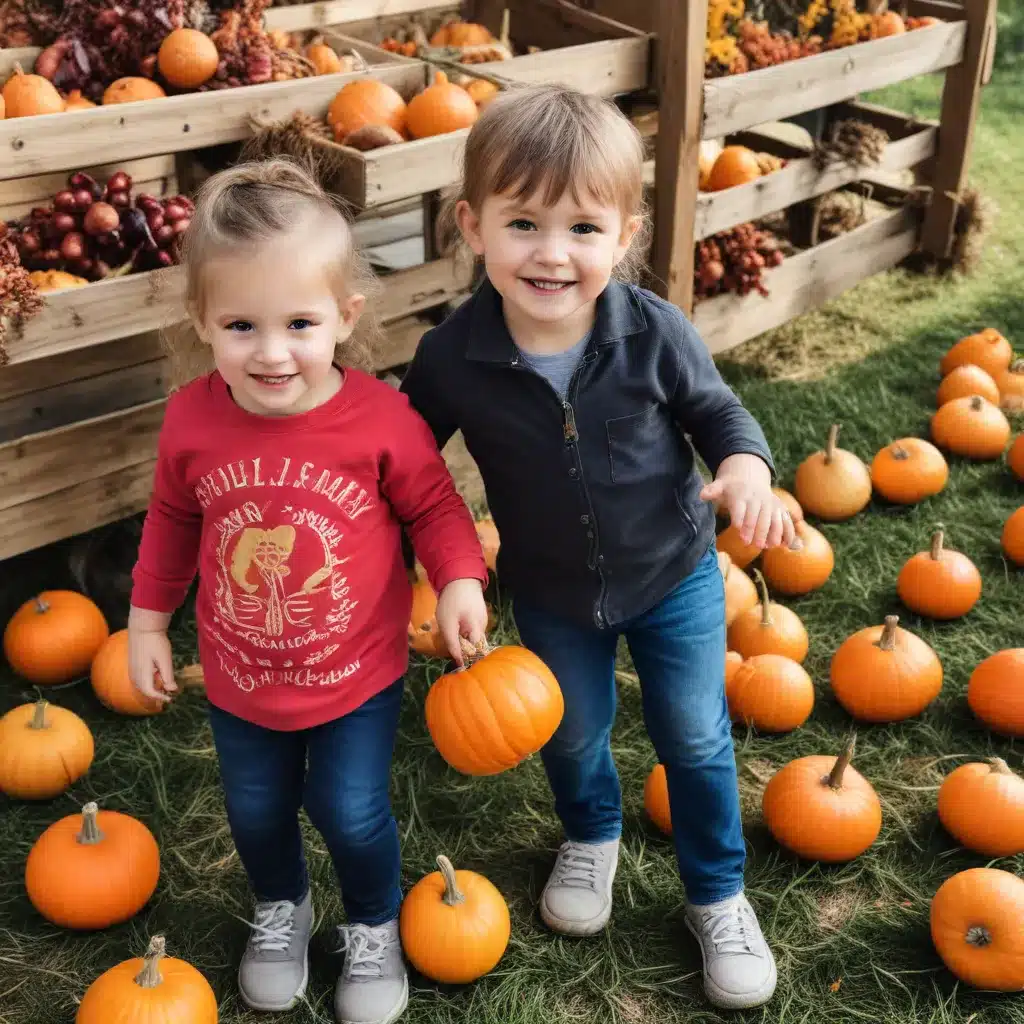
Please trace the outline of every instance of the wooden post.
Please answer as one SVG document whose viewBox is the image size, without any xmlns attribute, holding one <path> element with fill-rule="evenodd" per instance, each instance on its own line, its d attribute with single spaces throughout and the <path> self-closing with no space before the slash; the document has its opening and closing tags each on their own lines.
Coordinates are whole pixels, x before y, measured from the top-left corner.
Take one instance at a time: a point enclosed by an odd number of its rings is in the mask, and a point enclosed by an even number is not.
<svg viewBox="0 0 1024 1024">
<path fill-rule="evenodd" d="M 654 234 L 652 252 L 654 287 L 659 294 L 688 314 L 692 311 L 693 293 L 694 232 L 699 176 L 699 148 L 702 131 L 704 60 L 708 0 L 657 0 L 657 90 L 659 106 L 659 124 L 656 145 L 654 211 Z"/>
<path fill-rule="evenodd" d="M 967 185 L 970 156 L 983 79 L 988 60 L 988 48 L 994 44 L 997 0 L 965 0 L 967 35 L 963 62 L 946 71 L 943 91 L 937 149 L 931 177 L 932 197 L 922 225 L 921 250 L 937 258 L 946 259 L 951 252 L 960 193 Z"/>
</svg>

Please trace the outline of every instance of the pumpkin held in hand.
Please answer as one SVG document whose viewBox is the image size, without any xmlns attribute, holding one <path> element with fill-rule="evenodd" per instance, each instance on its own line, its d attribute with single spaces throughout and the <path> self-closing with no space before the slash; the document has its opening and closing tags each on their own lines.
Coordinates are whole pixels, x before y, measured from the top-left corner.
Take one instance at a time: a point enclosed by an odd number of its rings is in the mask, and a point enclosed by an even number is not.
<svg viewBox="0 0 1024 1024">
<path fill-rule="evenodd" d="M 765 549 L 762 560 L 762 567 L 765 578 L 775 592 L 790 596 L 804 595 L 820 588 L 829 579 L 834 567 L 834 554 L 831 545 L 822 533 L 806 522 L 796 522 L 794 526 L 795 534 L 793 544 Z"/>
<path fill-rule="evenodd" d="M 978 395 L 995 404 L 999 403 L 1000 394 L 998 386 L 992 376 L 980 367 L 972 364 L 964 364 L 954 368 L 941 382 L 936 393 L 936 405 L 940 407 L 951 400 Z"/>
<path fill-rule="evenodd" d="M 478 119 L 479 111 L 474 99 L 461 87 L 450 82 L 444 72 L 437 70 L 433 83 L 409 101 L 407 113 L 407 126 L 412 137 L 418 139 L 449 133 L 470 127 Z"/>
<path fill-rule="evenodd" d="M 872 485 L 881 496 L 892 503 L 908 505 L 915 504 L 942 491 L 948 480 L 949 471 L 947 462 L 939 449 L 927 441 L 917 438 L 910 437 L 900 439 L 880 450 L 872 461 L 871 470 Z"/>
<path fill-rule="evenodd" d="M 561 721 L 564 710 L 563 696 L 555 677 L 541 659 L 524 647 L 510 645 L 494 648 L 462 669 L 440 676 L 428 691 L 425 703 L 426 724 L 436 747 L 447 763 L 460 772 L 475 776 L 496 774 L 511 768 L 540 749 L 551 738 Z"/>
<path fill-rule="evenodd" d="M 1004 760 L 994 757 L 987 764 L 973 763 L 964 764 L 947 775 L 939 789 L 937 809 L 939 818 L 945 829 L 964 847 L 989 857 L 1015 856 L 1024 852 L 1024 778 L 1013 772 Z"/>
<path fill-rule="evenodd" d="M 748 575 L 736 567 L 727 553 L 720 551 L 717 555 L 719 569 L 722 574 L 725 593 L 725 620 L 727 627 L 741 614 L 758 604 L 757 588 Z"/>
<path fill-rule="evenodd" d="M 65 590 L 43 591 L 22 605 L 6 625 L 3 640 L 4 653 L 14 672 L 38 686 L 52 685 L 67 682 L 86 673 L 96 653 L 109 634 L 109 629 L 103 614 L 95 603 L 80 593 Z"/>
<path fill-rule="evenodd" d="M 151 938 L 145 957 L 130 959 L 112 967 L 98 977 L 85 992 L 76 1015 L 75 1024 L 155 1024 L 218 1024 L 218 1008 L 215 994 L 203 975 L 189 963 L 165 955 L 165 940 L 162 935 Z"/>
<path fill-rule="evenodd" d="M 933 897 L 930 913 L 930 927 L 933 944 L 948 969 L 963 982 L 983 990 L 1016 992 L 1024 990 L 1024 880 L 1008 871 L 994 868 L 978 867 L 959 872 L 945 881 Z"/>
<path fill-rule="evenodd" d="M 967 698 L 968 704 L 975 716 L 993 731 L 1010 736 L 1024 737 L 1024 647 L 1001 650 L 984 659 L 973 671 L 968 683 Z"/>
<path fill-rule="evenodd" d="M 1001 537 L 1001 546 L 1004 553 L 1009 560 L 1019 567 L 1024 567 L 1024 506 L 1021 506 L 1010 515 L 1004 525 Z"/>
<path fill-rule="evenodd" d="M 815 755 L 802 757 L 790 762 L 772 776 L 764 791 L 761 808 L 765 822 L 779 844 L 805 859 L 836 863 L 848 861 L 860 855 L 874 843 L 880 831 L 882 818 L 880 801 L 872 786 L 850 765 L 855 743 L 851 738 L 838 758 Z"/>
<path fill-rule="evenodd" d="M 328 110 L 327 121 L 333 130 L 335 139 L 339 140 L 365 126 L 387 126 L 401 135 L 405 135 L 407 103 L 392 86 L 369 77 L 346 83 L 335 96 Z"/>
<path fill-rule="evenodd" d="M 447 857 L 437 856 L 439 870 L 424 877 L 408 892 L 401 907 L 399 923 L 403 949 L 410 962 L 425 976 L 442 983 L 461 984 L 472 982 L 494 968 L 504 953 L 510 937 L 511 925 L 507 904 L 499 891 L 487 878 L 475 872 L 455 869 Z"/>
<path fill-rule="evenodd" d="M 810 715 L 814 702 L 814 688 L 810 677 L 801 665 L 789 658 L 776 654 L 760 654 L 746 659 L 734 670 L 726 690 L 730 698 L 730 713 L 735 721 L 755 728 L 758 732 L 779 733 L 792 731 L 802 725 Z"/>
<path fill-rule="evenodd" d="M 825 449 L 809 456 L 798 466 L 794 480 L 795 496 L 805 512 L 827 521 L 839 521 L 849 519 L 865 508 L 870 500 L 872 488 L 870 472 L 861 459 L 853 453 L 837 446 L 840 427 L 834 423 L 830 429 Z"/>
<path fill-rule="evenodd" d="M 30 901 L 40 914 L 56 925 L 77 930 L 101 929 L 130 919 L 145 905 L 155 890 L 159 877 L 159 849 L 155 838 L 144 824 L 129 815 L 113 811 L 100 811 L 95 803 L 87 803 L 80 814 L 69 815 L 50 825 L 31 848 L 25 866 L 25 883 Z"/>
<path fill-rule="evenodd" d="M 91 666 L 90 675 L 92 687 L 100 702 L 109 709 L 122 714 L 141 717 L 160 713 L 166 706 L 165 702 L 150 698 L 141 693 L 130 679 L 128 668 L 128 631 L 124 629 L 111 634 L 98 651 Z"/>
<path fill-rule="evenodd" d="M 657 764 L 649 774 L 645 782 L 643 796 L 645 810 L 651 820 L 660 831 L 668 835 L 672 834 L 671 814 L 666 773 L 663 764 Z"/>
<path fill-rule="evenodd" d="M 50 705 L 44 700 L 14 707 L 0 719 L 0 792 L 17 799 L 49 799 L 63 792 L 89 769 L 94 756 L 94 740 L 88 726 L 79 716 L 69 710 Z"/>
<path fill-rule="evenodd" d="M 922 616 L 940 620 L 954 619 L 966 614 L 974 607 L 981 595 L 982 579 L 974 563 L 964 554 L 944 547 L 944 531 L 940 526 L 932 535 L 930 550 L 913 555 L 902 567 L 897 578 L 898 595 L 906 607 Z"/>
<path fill-rule="evenodd" d="M 932 438 L 938 446 L 960 456 L 981 461 L 998 459 L 1006 447 L 1011 431 L 1007 418 L 999 408 L 979 395 L 955 399 L 940 407 L 932 417 L 930 428 Z"/>
<path fill-rule="evenodd" d="M 1008 453 L 1007 460 L 1009 468 L 1019 481 L 1024 482 L 1024 433 L 1020 433 L 1016 438 Z"/>
<path fill-rule="evenodd" d="M 831 686 L 838 701 L 849 714 L 858 720 L 877 723 L 899 721 L 919 714 L 940 694 L 943 678 L 943 667 L 934 651 L 926 642 L 907 630 L 898 628 L 898 616 L 888 615 L 884 625 L 865 628 L 848 637 L 835 652 L 830 665 Z"/>
<path fill-rule="evenodd" d="M 184 89 L 195 89 L 207 82 L 216 73 L 220 58 L 216 45 L 210 37 L 195 29 L 179 28 L 170 32 L 162 41 L 157 54 L 157 65 L 162 76 L 172 86 Z"/>
<path fill-rule="evenodd" d="M 761 597 L 758 604 L 738 616 L 727 629 L 728 648 L 737 652 L 745 659 L 761 654 L 779 654 L 800 663 L 806 658 L 809 647 L 809 640 L 805 627 L 797 614 L 790 609 L 770 600 L 765 578 L 760 571 L 755 570 Z"/>
<path fill-rule="evenodd" d="M 1007 339 L 999 332 L 993 328 L 986 328 L 982 331 L 965 337 L 952 346 L 945 354 L 940 363 L 940 373 L 944 378 L 957 367 L 966 364 L 972 364 L 980 367 L 994 379 L 1003 371 L 1009 367 L 1013 357 L 1012 347 Z"/>
</svg>

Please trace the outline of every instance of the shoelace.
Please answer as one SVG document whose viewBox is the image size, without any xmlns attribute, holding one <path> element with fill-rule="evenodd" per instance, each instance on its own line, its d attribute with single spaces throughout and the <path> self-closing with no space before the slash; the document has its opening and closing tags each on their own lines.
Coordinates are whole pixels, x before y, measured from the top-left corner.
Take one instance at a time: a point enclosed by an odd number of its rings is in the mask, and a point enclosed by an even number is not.
<svg viewBox="0 0 1024 1024">
<path fill-rule="evenodd" d="M 338 927 L 340 947 L 337 951 L 345 953 L 345 974 L 352 977 L 382 977 L 390 934 L 386 926 L 373 927 L 363 924 Z"/>
<path fill-rule="evenodd" d="M 756 949 L 756 931 L 754 927 L 752 913 L 743 903 L 737 902 L 705 918 L 702 924 L 718 954 L 735 954 L 754 953 Z"/>
<path fill-rule="evenodd" d="M 590 844 L 581 844 L 570 841 L 563 844 L 560 849 L 557 864 L 558 872 L 557 885 L 596 890 L 599 864 L 603 859 L 603 853 Z"/>
<path fill-rule="evenodd" d="M 255 921 L 247 922 L 253 932 L 249 942 L 259 951 L 285 951 L 289 947 L 294 929 L 295 905 L 287 900 L 257 905 Z"/>
</svg>

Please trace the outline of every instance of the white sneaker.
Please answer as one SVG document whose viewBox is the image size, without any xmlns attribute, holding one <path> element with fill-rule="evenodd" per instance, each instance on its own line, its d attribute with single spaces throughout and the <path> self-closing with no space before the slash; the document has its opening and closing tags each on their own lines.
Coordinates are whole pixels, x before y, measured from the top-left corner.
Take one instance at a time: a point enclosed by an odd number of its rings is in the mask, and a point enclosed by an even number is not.
<svg viewBox="0 0 1024 1024">
<path fill-rule="evenodd" d="M 541 896 L 540 909 L 542 919 L 553 931 L 574 936 L 589 936 L 599 932 L 609 923 L 612 907 L 612 888 L 617 866 L 619 843 L 618 839 L 598 844 L 567 841 L 560 848 L 554 867 Z"/>
<path fill-rule="evenodd" d="M 256 902 L 253 921 L 249 922 L 252 933 L 238 971 L 238 984 L 242 999 L 252 1009 L 267 1011 L 283 1011 L 295 1007 L 304 995 L 308 980 L 308 947 L 312 925 L 311 898 L 309 892 L 298 905 L 288 901 Z"/>
<path fill-rule="evenodd" d="M 398 919 L 376 926 L 357 924 L 339 927 L 340 951 L 345 953 L 344 965 L 335 990 L 335 1016 L 339 1024 L 391 1024 L 401 1016 L 408 1004 L 408 977 L 402 953 Z"/>
</svg>

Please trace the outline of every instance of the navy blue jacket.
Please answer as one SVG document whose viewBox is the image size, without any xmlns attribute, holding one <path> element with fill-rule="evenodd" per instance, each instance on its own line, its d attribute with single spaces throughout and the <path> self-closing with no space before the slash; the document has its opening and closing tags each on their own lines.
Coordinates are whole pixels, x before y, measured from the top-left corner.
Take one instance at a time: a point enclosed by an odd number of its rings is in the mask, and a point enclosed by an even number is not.
<svg viewBox="0 0 1024 1024">
<path fill-rule="evenodd" d="M 756 453 L 775 471 L 762 429 L 721 378 L 705 345 L 679 308 L 638 287 L 612 281 L 597 301 L 595 327 L 563 401 L 548 381 L 525 363 L 505 325 L 500 296 L 486 278 L 470 299 L 441 324 L 424 335 L 401 387 L 431 428 L 440 448 L 459 430 L 482 475 L 489 507 L 501 539 L 497 568 L 502 585 L 529 602 L 583 625 L 615 627 L 651 608 L 687 576 L 707 550 L 716 529 L 713 506 L 697 497 L 703 485 L 688 437 L 713 474 L 728 455 Z"/>
</svg>

